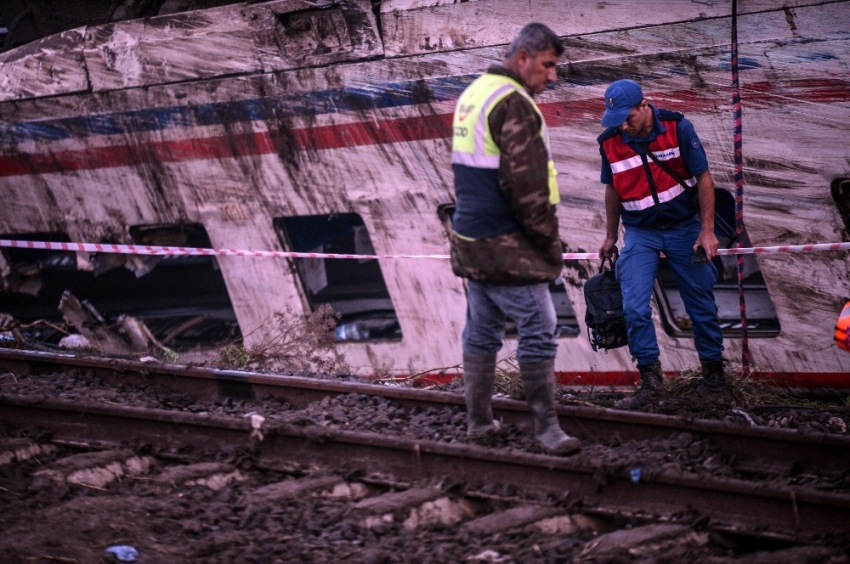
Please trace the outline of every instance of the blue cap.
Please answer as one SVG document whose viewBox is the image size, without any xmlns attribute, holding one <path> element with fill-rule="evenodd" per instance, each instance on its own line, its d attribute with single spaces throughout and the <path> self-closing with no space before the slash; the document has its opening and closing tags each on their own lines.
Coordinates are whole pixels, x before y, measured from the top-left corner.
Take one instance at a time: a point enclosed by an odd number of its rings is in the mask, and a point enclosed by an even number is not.
<svg viewBox="0 0 850 564">
<path fill-rule="evenodd" d="M 640 103 L 644 97 L 640 86 L 637 82 L 626 79 L 621 79 L 613 83 L 606 89 L 604 98 L 606 109 L 601 121 L 602 126 L 607 127 L 614 127 L 619 126 L 625 122 L 632 108 Z"/>
</svg>

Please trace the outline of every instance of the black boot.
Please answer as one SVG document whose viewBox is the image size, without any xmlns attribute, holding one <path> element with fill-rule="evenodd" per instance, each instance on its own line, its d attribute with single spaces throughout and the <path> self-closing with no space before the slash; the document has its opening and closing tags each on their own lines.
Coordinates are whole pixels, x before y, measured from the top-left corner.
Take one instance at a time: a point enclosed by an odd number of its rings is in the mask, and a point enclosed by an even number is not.
<svg viewBox="0 0 850 564">
<path fill-rule="evenodd" d="M 472 439 L 478 439 L 499 431 L 501 427 L 500 423 L 494 419 L 491 405 L 495 379 L 496 353 L 485 355 L 463 354 L 464 382 L 464 390 L 467 409 L 467 436 Z"/>
<path fill-rule="evenodd" d="M 525 395 L 533 417 L 534 437 L 549 453 L 561 455 L 572 453 L 581 449 L 581 444 L 579 440 L 566 434 L 561 428 L 555 407 L 554 366 L 554 358 L 537 363 L 519 363 L 520 371 Z"/>
<path fill-rule="evenodd" d="M 697 397 L 713 402 L 728 405 L 735 403 L 735 398 L 725 378 L 724 369 L 722 360 L 710 360 L 700 359 L 702 370 L 702 379 L 694 392 Z"/>
<path fill-rule="evenodd" d="M 620 400 L 614 405 L 618 409 L 623 409 L 632 410 L 644 407 L 656 401 L 662 397 L 663 393 L 663 376 L 660 361 L 644 366 L 639 365 L 638 368 L 641 375 L 642 384 L 640 388 L 636 393 L 629 397 Z"/>
</svg>

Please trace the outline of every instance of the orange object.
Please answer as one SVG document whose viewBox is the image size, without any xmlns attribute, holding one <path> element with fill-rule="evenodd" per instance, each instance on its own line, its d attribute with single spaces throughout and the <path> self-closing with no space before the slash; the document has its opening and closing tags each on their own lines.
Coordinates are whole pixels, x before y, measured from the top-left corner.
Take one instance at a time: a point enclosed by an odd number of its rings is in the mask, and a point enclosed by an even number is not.
<svg viewBox="0 0 850 564">
<path fill-rule="evenodd" d="M 843 308 L 836 324 L 835 341 L 838 347 L 850 352 L 850 301 L 848 301 Z"/>
</svg>

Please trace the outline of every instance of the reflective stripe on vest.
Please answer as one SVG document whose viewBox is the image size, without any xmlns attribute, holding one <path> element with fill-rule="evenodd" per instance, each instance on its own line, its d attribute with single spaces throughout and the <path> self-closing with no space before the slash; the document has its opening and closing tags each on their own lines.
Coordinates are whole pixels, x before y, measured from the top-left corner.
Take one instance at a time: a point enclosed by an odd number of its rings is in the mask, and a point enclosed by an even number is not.
<svg viewBox="0 0 850 564">
<path fill-rule="evenodd" d="M 631 211 L 642 211 L 655 205 L 640 155 L 635 152 L 630 146 L 622 141 L 622 136 L 618 134 L 604 141 L 602 145 L 611 166 L 614 187 L 619 196 L 624 210 Z M 649 148 L 660 161 L 664 161 L 683 178 L 688 186 L 695 187 L 698 182 L 687 169 L 680 153 L 677 132 L 677 121 L 663 121 L 666 131 L 660 134 L 649 144 Z M 671 201 L 686 190 L 672 177 L 649 160 L 649 165 L 658 193 L 659 203 Z"/>
<path fill-rule="evenodd" d="M 518 92 L 530 102 L 541 122 L 541 134 L 548 153 L 548 182 L 550 203 L 554 205 L 560 202 L 556 171 L 552 157 L 547 126 L 544 118 L 536 104 L 519 83 L 507 76 L 486 73 L 477 79 L 462 93 L 455 110 L 453 122 L 453 142 L 452 163 L 477 168 L 498 169 L 500 164 L 500 152 L 492 137 L 489 126 L 489 114 L 497 103 L 513 92 Z"/>
</svg>

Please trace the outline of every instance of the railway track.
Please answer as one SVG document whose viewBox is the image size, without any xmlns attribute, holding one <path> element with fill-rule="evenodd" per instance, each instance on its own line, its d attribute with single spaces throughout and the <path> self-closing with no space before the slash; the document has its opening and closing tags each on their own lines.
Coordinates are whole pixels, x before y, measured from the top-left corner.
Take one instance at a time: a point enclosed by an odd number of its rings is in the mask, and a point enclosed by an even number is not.
<svg viewBox="0 0 850 564">
<path fill-rule="evenodd" d="M 110 359 L 83 359 L 64 355 L 0 350 L 0 371 L 22 379 L 39 376 L 61 382 L 70 374 L 83 372 L 113 388 L 132 386 L 165 389 L 212 404 L 243 403 L 239 415 L 220 415 L 211 410 L 162 409 L 97 400 L 8 393 L 0 393 L 0 419 L 6 430 L 27 430 L 49 436 L 52 446 L 117 452 L 121 447 L 150 452 L 161 460 L 186 451 L 248 453 L 255 467 L 281 472 L 315 474 L 294 468 L 333 469 L 336 483 L 364 483 L 339 477 L 366 477 L 366 481 L 405 485 L 400 488 L 382 487 L 385 495 L 414 490 L 401 504 L 406 515 L 445 498 L 444 484 L 463 484 L 462 491 L 441 502 L 459 520 L 451 525 L 464 526 L 504 510 L 518 516 L 514 528 L 554 518 L 572 519 L 576 514 L 680 526 L 695 516 L 713 533 L 811 543 L 825 537 L 843 539 L 850 521 L 850 499 L 845 482 L 850 458 L 850 439 L 844 436 L 752 427 L 579 406 L 559 406 L 563 427 L 584 440 L 585 450 L 575 457 L 559 458 L 520 449 L 469 444 L 444 428 L 462 429 L 462 396 L 447 393 L 337 381 L 253 374 Z M 443 423 L 417 435 L 394 431 L 392 425 L 358 424 L 351 406 L 392 419 L 431 414 L 431 422 Z M 523 402 L 496 398 L 493 411 L 520 436 L 529 418 Z M 481 503 L 494 488 L 522 492 L 515 502 Z M 698 468 L 671 463 L 692 450 L 702 451 Z M 725 466 L 720 474 L 703 471 L 714 464 Z M 617 458 L 613 453 L 628 447 L 631 455 Z M 458 513 L 455 505 L 479 509 Z M 269 405 L 287 406 L 280 414 Z"/>
<path fill-rule="evenodd" d="M 409 388 L 234 371 L 103 358 L 80 358 L 75 356 L 0 348 L 0 371 L 25 375 L 64 373 L 73 370 L 89 371 L 102 380 L 113 385 L 127 384 L 164 386 L 179 393 L 188 394 L 202 401 L 213 401 L 223 398 L 250 400 L 271 396 L 283 398 L 296 409 L 302 409 L 324 398 L 338 394 L 360 394 L 384 397 L 407 407 L 423 410 L 465 406 L 461 395 Z M 690 420 L 677 417 L 584 406 L 558 406 L 562 426 L 570 433 L 587 437 L 598 442 L 610 441 L 613 436 L 623 440 L 645 440 L 678 432 L 698 433 L 709 438 L 741 467 L 773 468 L 793 465 L 801 471 L 843 472 L 850 468 L 850 436 L 827 433 L 802 433 L 792 430 L 761 427 L 704 420 Z M 502 398 L 493 398 L 494 415 L 506 423 L 523 424 L 528 423 L 528 411 L 525 402 Z"/>
</svg>

